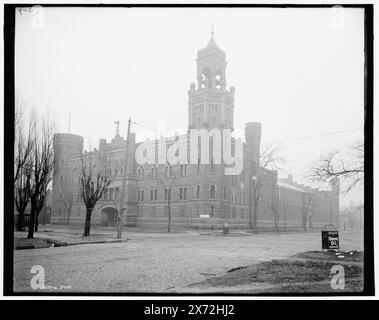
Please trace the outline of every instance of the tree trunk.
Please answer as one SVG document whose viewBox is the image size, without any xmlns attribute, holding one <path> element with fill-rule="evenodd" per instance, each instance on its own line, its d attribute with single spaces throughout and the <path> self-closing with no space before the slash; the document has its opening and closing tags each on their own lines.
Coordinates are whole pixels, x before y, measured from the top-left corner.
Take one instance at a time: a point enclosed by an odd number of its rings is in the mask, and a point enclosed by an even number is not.
<svg viewBox="0 0 379 320">
<path fill-rule="evenodd" d="M 253 229 L 254 233 L 258 233 L 257 222 L 257 206 L 255 202 L 254 207 L 254 227 Z"/>
<path fill-rule="evenodd" d="M 67 210 L 66 225 L 69 225 L 70 219 L 70 213 L 71 209 L 69 210 Z"/>
<path fill-rule="evenodd" d="M 20 210 L 18 216 L 17 222 L 17 226 L 16 230 L 18 231 L 22 231 L 26 230 L 24 228 L 24 210 Z"/>
<path fill-rule="evenodd" d="M 83 236 L 85 237 L 90 235 L 91 216 L 92 212 L 92 208 L 87 208 L 86 215 L 85 223 L 85 227 Z"/>
<path fill-rule="evenodd" d="M 275 212 L 275 223 L 274 221 L 275 225 L 275 232 L 277 233 L 279 232 L 279 228 L 278 224 L 279 224 L 278 214 L 279 213 Z"/>
<path fill-rule="evenodd" d="M 117 239 L 122 239 L 122 232 L 123 216 L 123 208 L 120 208 L 117 215 Z"/>
<path fill-rule="evenodd" d="M 304 212 L 303 217 L 303 227 L 305 232 L 307 232 L 307 212 Z"/>
<path fill-rule="evenodd" d="M 34 196 L 31 200 L 31 205 L 30 218 L 28 232 L 27 238 L 29 239 L 33 239 L 34 237 L 35 216 L 36 212 L 36 200 Z"/>
<path fill-rule="evenodd" d="M 168 232 L 170 232 L 171 226 L 171 214 L 170 205 L 170 201 L 169 199 L 168 206 Z"/>
<path fill-rule="evenodd" d="M 35 221 L 35 230 L 33 231 L 38 232 L 39 216 L 39 211 L 41 210 L 36 210 Z"/>
</svg>

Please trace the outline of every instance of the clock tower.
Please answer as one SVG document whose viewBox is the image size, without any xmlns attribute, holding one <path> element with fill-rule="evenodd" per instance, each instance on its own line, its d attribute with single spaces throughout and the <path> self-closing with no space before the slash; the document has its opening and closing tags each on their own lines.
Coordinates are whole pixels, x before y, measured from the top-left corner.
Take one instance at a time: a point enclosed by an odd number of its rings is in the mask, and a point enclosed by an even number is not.
<svg viewBox="0 0 379 320">
<path fill-rule="evenodd" d="M 197 56 L 197 85 L 192 83 L 188 92 L 189 96 L 189 107 L 188 111 L 189 115 L 189 129 L 203 129 L 201 128 L 211 129 L 215 128 L 222 129 L 234 129 L 234 86 L 227 90 L 226 87 L 226 56 L 224 51 L 218 47 L 214 39 L 213 31 L 212 30 L 211 38 L 205 48 L 199 50 Z"/>
</svg>

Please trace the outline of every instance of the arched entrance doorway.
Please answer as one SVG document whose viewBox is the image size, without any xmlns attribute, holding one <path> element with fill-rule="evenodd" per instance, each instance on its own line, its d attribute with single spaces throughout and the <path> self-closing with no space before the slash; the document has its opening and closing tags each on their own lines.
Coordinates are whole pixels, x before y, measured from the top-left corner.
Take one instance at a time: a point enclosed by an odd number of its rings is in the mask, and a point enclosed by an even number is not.
<svg viewBox="0 0 379 320">
<path fill-rule="evenodd" d="M 100 214 L 100 224 L 104 226 L 114 226 L 116 225 L 117 217 L 117 210 L 113 207 L 105 207 L 101 209 Z"/>
</svg>

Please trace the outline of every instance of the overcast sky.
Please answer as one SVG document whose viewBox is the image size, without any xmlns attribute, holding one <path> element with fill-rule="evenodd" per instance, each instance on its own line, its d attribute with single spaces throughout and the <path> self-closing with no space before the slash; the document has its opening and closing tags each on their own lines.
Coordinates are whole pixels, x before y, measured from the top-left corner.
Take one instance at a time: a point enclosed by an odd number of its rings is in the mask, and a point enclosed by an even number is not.
<svg viewBox="0 0 379 320">
<path fill-rule="evenodd" d="M 363 106 L 364 20 L 363 9 L 337 9 L 208 8 L 45 8 L 31 13 L 26 11 L 16 13 L 16 89 L 28 105 L 33 105 L 43 113 L 49 112 L 59 132 L 67 132 L 69 115 L 71 111 L 71 132 L 84 136 L 86 147 L 97 147 L 100 138 L 112 139 L 115 132 L 114 121 L 121 121 L 121 134 L 126 135 L 128 117 L 145 126 L 162 130 L 166 126 L 170 132 L 187 130 L 188 90 L 191 82 L 196 82 L 196 50 L 205 47 L 210 38 L 211 27 L 214 22 L 215 43 L 225 51 L 228 64 L 226 74 L 227 88 L 235 85 L 235 128 L 242 131 L 247 121 L 262 122 L 262 144 L 282 140 L 286 164 L 280 176 L 292 173 L 297 181 L 304 183 L 309 164 L 321 155 L 363 139 Z M 342 205 L 363 199 L 362 187 L 341 198 Z M 155 135 L 153 131 L 133 126 L 139 138 L 148 135 Z"/>
</svg>

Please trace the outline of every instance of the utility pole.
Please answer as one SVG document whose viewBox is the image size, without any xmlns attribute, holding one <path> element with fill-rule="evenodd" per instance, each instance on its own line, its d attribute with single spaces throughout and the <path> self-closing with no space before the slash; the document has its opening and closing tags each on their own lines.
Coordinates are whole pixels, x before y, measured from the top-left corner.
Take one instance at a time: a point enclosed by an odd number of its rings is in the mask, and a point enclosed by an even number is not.
<svg viewBox="0 0 379 320">
<path fill-rule="evenodd" d="M 128 124 L 127 135 L 125 153 L 122 184 L 121 193 L 119 199 L 120 199 L 119 204 L 117 222 L 117 239 L 121 239 L 122 238 L 122 234 L 123 214 L 124 208 L 123 208 L 126 185 L 127 171 L 128 154 L 130 138 L 130 132 L 131 120 L 129 117 Z"/>
<path fill-rule="evenodd" d="M 252 183 L 256 181 L 253 181 L 252 170 L 252 164 L 253 163 L 249 162 L 249 170 L 248 174 L 249 180 L 248 190 L 249 188 L 248 203 L 248 221 L 249 227 L 251 230 L 252 226 L 252 200 L 253 194 L 252 187 Z"/>
<path fill-rule="evenodd" d="M 170 232 L 171 228 L 171 186 L 169 186 L 168 189 L 168 232 Z"/>
</svg>

